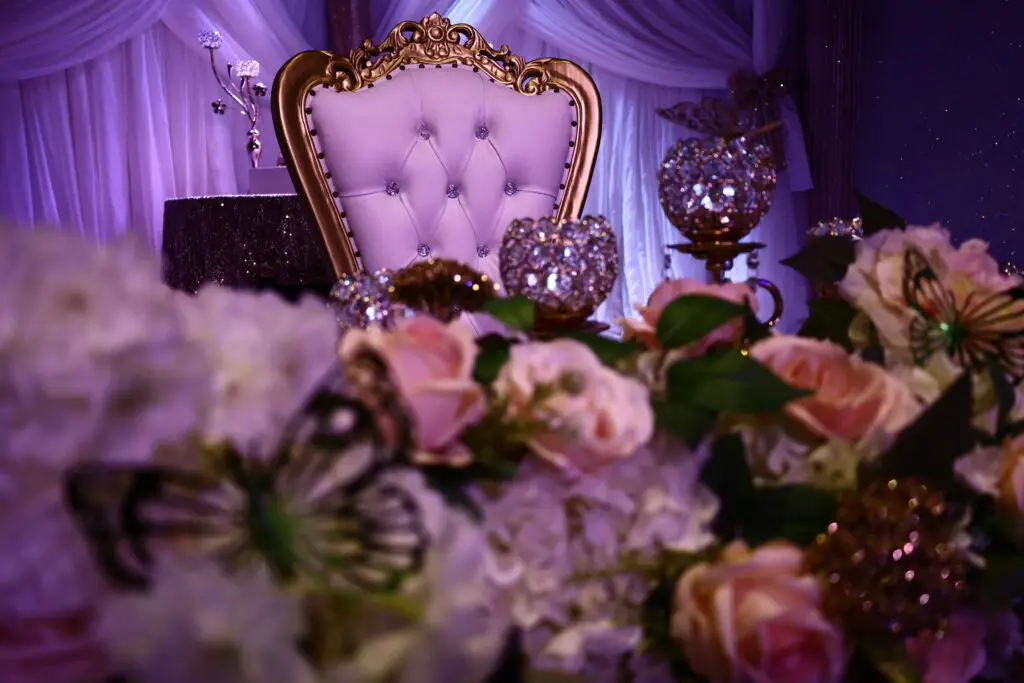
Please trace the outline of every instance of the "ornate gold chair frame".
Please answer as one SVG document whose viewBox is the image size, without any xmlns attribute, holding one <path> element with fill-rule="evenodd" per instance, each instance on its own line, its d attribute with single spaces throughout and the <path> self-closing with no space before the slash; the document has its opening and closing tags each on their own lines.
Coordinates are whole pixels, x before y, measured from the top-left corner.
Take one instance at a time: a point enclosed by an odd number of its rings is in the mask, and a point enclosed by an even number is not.
<svg viewBox="0 0 1024 683">
<path fill-rule="evenodd" d="M 408 21 L 398 24 L 379 46 L 369 40 L 346 56 L 324 51 L 306 51 L 290 59 L 276 76 L 272 96 L 272 112 L 279 140 L 296 188 L 305 199 L 320 230 L 337 276 L 359 272 L 359 262 L 341 209 L 332 194 L 309 129 L 305 106 L 307 94 L 316 87 L 330 87 L 344 93 L 373 87 L 377 81 L 387 79 L 393 71 L 410 64 L 440 65 L 456 63 L 478 69 L 489 77 L 525 95 L 535 95 L 550 90 L 566 92 L 578 110 L 573 149 L 555 215 L 557 219 L 578 217 L 583 209 L 598 150 L 601 127 L 600 100 L 596 86 L 584 69 L 567 60 L 548 58 L 527 61 L 511 53 L 507 45 L 495 50 L 474 27 L 463 24 L 455 24 L 435 13 L 419 22 Z"/>
</svg>

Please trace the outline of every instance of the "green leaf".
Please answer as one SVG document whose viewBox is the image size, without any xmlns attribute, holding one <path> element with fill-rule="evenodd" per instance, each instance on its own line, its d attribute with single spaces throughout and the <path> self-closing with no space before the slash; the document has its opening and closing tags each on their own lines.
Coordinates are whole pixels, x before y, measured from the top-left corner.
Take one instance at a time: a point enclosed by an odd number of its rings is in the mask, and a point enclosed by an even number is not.
<svg viewBox="0 0 1024 683">
<path fill-rule="evenodd" d="M 795 270 L 814 283 L 828 284 L 842 281 L 848 268 L 855 260 L 855 242 L 852 238 L 837 236 L 809 238 L 798 252 L 780 262 Z"/>
<path fill-rule="evenodd" d="M 749 307 L 716 297 L 704 295 L 687 295 L 673 301 L 665 307 L 658 321 L 657 330 L 657 338 L 662 347 L 666 349 L 680 348 L 699 340 L 728 322 L 747 313 Z"/>
<path fill-rule="evenodd" d="M 987 364 L 987 370 L 993 384 L 997 400 L 997 418 L 996 435 L 1002 437 L 1010 422 L 1010 416 L 1016 401 L 1016 394 L 1015 387 L 1004 371 L 1001 365 L 996 360 L 990 360 Z"/>
<path fill-rule="evenodd" d="M 918 668 L 911 660 L 904 644 L 900 641 L 881 643 L 871 643 L 862 641 L 857 643 L 854 659 L 858 659 L 867 663 L 889 683 L 920 683 L 921 678 Z M 869 679 L 852 679 L 856 680 L 871 680 Z"/>
<path fill-rule="evenodd" d="M 956 482 L 954 467 L 955 460 L 972 450 L 977 442 L 971 424 L 973 408 L 971 374 L 965 371 L 958 380 L 914 421 L 899 434 L 890 449 L 875 462 L 863 468 L 861 474 L 862 480 L 918 477 L 940 486 L 953 486 Z"/>
<path fill-rule="evenodd" d="M 487 301 L 484 305 L 482 310 L 492 316 L 512 330 L 523 331 L 529 331 L 534 328 L 535 320 L 534 303 L 525 297 L 513 297 L 503 298 L 499 297 Z"/>
<path fill-rule="evenodd" d="M 665 429 L 684 442 L 688 448 L 694 449 L 710 434 L 714 427 L 718 416 L 716 411 L 699 406 L 666 402 L 657 402 L 652 405 L 658 427 Z"/>
<path fill-rule="evenodd" d="M 701 480 L 719 499 L 719 508 L 712 526 L 712 531 L 724 541 L 734 539 L 749 518 L 752 509 L 755 504 L 756 491 L 741 435 L 733 433 L 719 438 L 713 443 L 711 454 L 701 471 Z"/>
<path fill-rule="evenodd" d="M 798 333 L 799 336 L 831 341 L 840 345 L 850 352 L 854 350 L 849 333 L 851 324 L 858 312 L 852 306 L 842 299 L 830 299 L 814 299 L 808 303 L 809 315 Z"/>
<path fill-rule="evenodd" d="M 669 402 L 702 407 L 713 411 L 749 414 L 775 414 L 788 403 L 809 393 L 790 386 L 757 361 L 737 350 L 729 350 L 675 363 L 667 372 L 667 386 Z"/>
<path fill-rule="evenodd" d="M 822 533 L 835 518 L 838 502 L 829 491 L 805 484 L 793 484 L 758 488 L 756 492 L 752 513 L 742 528 L 741 535 L 751 545 L 758 545 L 774 539 L 784 539 L 801 546 L 810 545 L 818 534 Z"/>
<path fill-rule="evenodd" d="M 859 211 L 862 222 L 862 230 L 865 235 L 871 235 L 886 229 L 904 229 L 907 225 L 907 221 L 891 210 L 864 196 L 858 194 L 857 198 L 859 207 Z"/>
<path fill-rule="evenodd" d="M 491 334 L 477 340 L 479 351 L 474 368 L 474 379 L 479 383 L 486 386 L 492 384 L 509 358 L 511 348 L 515 342 L 500 335 Z"/>
<path fill-rule="evenodd" d="M 619 363 L 642 349 L 640 345 L 630 342 L 624 343 L 598 335 L 590 333 L 577 333 L 566 334 L 567 338 L 573 339 L 589 347 L 603 364 L 613 368 L 617 367 Z"/>
<path fill-rule="evenodd" d="M 744 322 L 744 339 L 747 343 L 752 344 L 768 337 L 772 336 L 772 328 L 758 318 L 752 311 L 748 310 Z"/>
</svg>

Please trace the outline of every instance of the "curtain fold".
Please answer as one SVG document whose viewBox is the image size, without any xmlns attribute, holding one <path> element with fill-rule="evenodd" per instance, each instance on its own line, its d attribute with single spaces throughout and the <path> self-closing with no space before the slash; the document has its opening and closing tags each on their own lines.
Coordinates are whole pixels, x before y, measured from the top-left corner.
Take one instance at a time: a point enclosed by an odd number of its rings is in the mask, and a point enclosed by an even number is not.
<svg viewBox="0 0 1024 683">
<path fill-rule="evenodd" d="M 0 24 L 0 82 L 8 82 L 49 75 L 89 61 L 153 26 L 177 0 L 31 0 L 8 0 L 4 6 L 3 20 Z"/>
<path fill-rule="evenodd" d="M 214 117 L 209 102 L 223 95 L 210 73 L 209 56 L 196 39 L 199 29 L 219 29 L 225 44 L 216 54 L 218 68 L 243 56 L 261 61 L 261 79 L 269 85 L 278 68 L 295 53 L 312 47 L 292 18 L 297 3 L 323 0 L 176 0 L 161 18 L 144 23 L 152 8 L 170 4 L 165 0 L 93 0 L 69 3 L 79 13 L 98 7 L 121 15 L 123 34 L 133 25 L 125 16 L 134 14 L 138 30 L 129 37 L 112 31 L 104 40 L 113 44 L 99 55 L 40 76 L 41 65 L 61 65 L 57 60 L 27 63 L 23 72 L 6 72 L 16 78 L 0 84 L 0 166 L 0 217 L 24 226 L 51 225 L 79 231 L 98 240 L 133 231 L 158 249 L 161 243 L 163 202 L 172 197 L 237 193 L 248 187 L 248 159 L 244 148 L 246 121 L 232 109 L 224 117 Z M 78 34 L 65 26 L 25 21 L 0 25 L 4 56 L 10 44 L 34 43 L 61 51 L 60 42 L 76 43 Z M 267 101 L 261 122 L 265 164 L 272 165 L 278 153 Z M 4 68 L 13 69 L 15 61 L 5 61 Z M 32 16 L 15 12 L 15 18 Z M 115 18 L 105 18 L 115 28 Z"/>
</svg>

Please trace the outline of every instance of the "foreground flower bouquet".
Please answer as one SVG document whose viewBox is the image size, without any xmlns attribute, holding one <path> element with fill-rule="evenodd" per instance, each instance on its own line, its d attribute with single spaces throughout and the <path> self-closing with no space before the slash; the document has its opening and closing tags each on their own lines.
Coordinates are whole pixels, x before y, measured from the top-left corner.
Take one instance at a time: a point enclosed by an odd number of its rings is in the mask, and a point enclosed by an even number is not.
<svg viewBox="0 0 1024 683">
<path fill-rule="evenodd" d="M 339 331 L 324 306 L 210 288 L 191 298 L 164 290 L 151 263 L 125 246 L 91 249 L 53 235 L 2 235 L 4 252 L 24 254 L 25 268 L 1 273 L 0 362 L 0 385 L 4 464 L 13 485 L 3 489 L 6 570 L 1 617 L 21 639 L 0 650 L 0 664 L 36 680 L 93 683 L 104 670 L 144 683 L 202 680 L 365 682 L 545 681 L 802 683 L 1017 680 L 1022 636 L 1014 606 L 1024 591 L 1024 400 L 1024 306 L 1019 281 L 1003 274 L 978 240 L 955 248 L 938 226 L 879 230 L 859 242 L 823 237 L 788 262 L 842 297 L 815 302 L 799 335 L 777 335 L 757 322 L 754 294 L 743 285 L 710 286 L 683 279 L 663 284 L 624 326 L 623 342 L 584 334 L 536 342 L 530 302 L 495 298 L 484 307 L 508 332 L 477 338 L 463 325 L 418 314 L 386 328 Z M 49 658 L 30 640 L 36 623 L 50 624 Z M 75 635 L 56 627 L 73 619 Z"/>
</svg>

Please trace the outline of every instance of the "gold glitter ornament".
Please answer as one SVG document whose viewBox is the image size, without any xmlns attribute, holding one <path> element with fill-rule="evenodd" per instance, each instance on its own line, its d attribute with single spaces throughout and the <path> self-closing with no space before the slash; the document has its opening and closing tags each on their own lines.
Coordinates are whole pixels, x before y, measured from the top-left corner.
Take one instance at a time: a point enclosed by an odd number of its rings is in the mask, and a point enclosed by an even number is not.
<svg viewBox="0 0 1024 683">
<path fill-rule="evenodd" d="M 941 492 L 929 489 L 923 482 L 909 479 L 875 482 L 841 502 L 835 520 L 806 552 L 808 568 L 822 578 L 825 586 L 824 609 L 829 616 L 841 622 L 845 631 L 853 637 L 876 637 L 887 635 L 903 638 L 931 629 L 943 629 L 946 619 L 959 604 L 965 593 L 967 564 L 962 547 L 956 542 L 961 511 L 946 501 Z"/>
<path fill-rule="evenodd" d="M 499 294 L 500 286 L 488 277 L 456 261 L 447 259 L 431 259 L 418 262 L 399 271 L 393 278 L 391 299 L 413 309 L 428 313 L 445 322 L 450 322 L 464 312 L 475 312 L 481 310 L 485 303 Z"/>
</svg>

